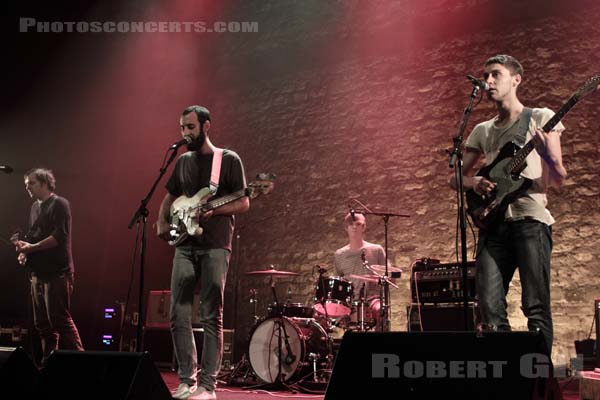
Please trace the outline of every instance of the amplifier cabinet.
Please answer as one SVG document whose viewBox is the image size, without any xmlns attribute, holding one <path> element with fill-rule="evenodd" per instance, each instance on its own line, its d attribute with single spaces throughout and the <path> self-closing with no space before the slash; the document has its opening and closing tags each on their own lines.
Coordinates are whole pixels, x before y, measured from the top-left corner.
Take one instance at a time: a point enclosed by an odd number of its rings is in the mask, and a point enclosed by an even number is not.
<svg viewBox="0 0 600 400">
<path fill-rule="evenodd" d="M 412 268 L 411 275 L 411 297 L 413 302 L 418 303 L 448 303 L 462 301 L 463 297 L 463 286 L 462 267 L 460 263 L 448 263 L 444 264 L 438 263 L 418 263 Z M 476 301 L 476 296 L 475 279 L 476 271 L 475 262 L 472 261 L 467 263 L 467 290 L 468 301 Z"/>
<path fill-rule="evenodd" d="M 464 311 L 462 303 L 453 303 L 451 304 L 421 304 L 420 308 L 417 304 L 411 304 L 407 306 L 407 310 L 408 332 L 434 331 L 465 331 L 464 318 Z M 479 308 L 477 303 L 468 303 L 468 313 L 467 330 L 471 331 L 475 329 L 480 320 L 479 313 Z"/>
</svg>

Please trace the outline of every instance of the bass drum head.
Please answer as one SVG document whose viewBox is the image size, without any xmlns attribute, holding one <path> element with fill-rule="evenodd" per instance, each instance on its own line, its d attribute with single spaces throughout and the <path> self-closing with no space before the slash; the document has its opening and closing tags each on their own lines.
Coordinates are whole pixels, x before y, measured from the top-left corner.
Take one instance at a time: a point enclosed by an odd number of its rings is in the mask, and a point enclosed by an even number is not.
<svg viewBox="0 0 600 400">
<path fill-rule="evenodd" d="M 315 367 L 319 370 L 330 368 L 332 349 L 331 341 L 325 330 L 314 318 L 284 318 L 269 318 L 260 323 L 252 333 L 248 352 L 250 364 L 256 375 L 265 382 L 272 383 L 277 381 L 279 370 L 278 344 L 280 336 L 282 349 L 281 356 L 281 371 L 284 382 L 300 380 Z M 288 338 L 289 350 L 286 346 L 281 320 Z"/>
<path fill-rule="evenodd" d="M 279 371 L 279 359 L 278 354 L 279 338 L 281 333 L 282 356 L 281 371 L 284 377 L 284 381 L 288 381 L 296 372 L 303 358 L 304 345 L 299 328 L 288 318 L 284 317 L 282 318 L 269 318 L 260 323 L 256 328 L 251 336 L 249 348 L 249 360 L 252 367 L 257 376 L 265 382 L 272 383 L 276 381 Z M 280 321 L 283 321 L 288 339 L 291 355 L 286 348 L 283 328 L 280 329 Z"/>
</svg>

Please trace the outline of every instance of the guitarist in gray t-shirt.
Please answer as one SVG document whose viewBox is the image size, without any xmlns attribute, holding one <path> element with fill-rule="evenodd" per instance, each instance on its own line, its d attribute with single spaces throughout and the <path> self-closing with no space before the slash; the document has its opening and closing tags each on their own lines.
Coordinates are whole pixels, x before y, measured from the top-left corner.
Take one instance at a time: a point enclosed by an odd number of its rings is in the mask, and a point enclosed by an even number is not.
<svg viewBox="0 0 600 400">
<path fill-rule="evenodd" d="M 544 338 L 546 354 L 551 355 L 553 336 L 553 328 L 550 304 L 550 259 L 552 247 L 551 226 L 554 220 L 546 208 L 546 189 L 551 186 L 560 187 L 567 175 L 562 159 L 560 139 L 564 127 L 559 122 L 549 129 L 545 124 L 555 115 L 550 109 L 533 108 L 529 116 L 516 94 L 523 78 L 523 67 L 515 58 L 505 55 L 498 55 L 487 60 L 484 67 L 484 79 L 489 86 L 487 97 L 496 104 L 497 114 L 493 119 L 477 125 L 466 141 L 464 159 L 464 187 L 470 196 L 487 204 L 483 213 L 474 213 L 471 206 L 469 212 L 480 229 L 476 257 L 477 269 L 476 286 L 481 309 L 482 324 L 493 330 L 509 331 L 511 327 L 508 320 L 506 297 L 513 274 L 518 266 L 522 289 L 522 309 L 528 320 L 528 327 L 530 331 L 540 330 Z M 497 202 L 487 200 L 498 198 L 505 188 L 510 191 L 510 177 L 504 182 L 494 178 L 506 167 L 492 168 L 490 175 L 481 174 L 474 176 L 479 160 L 484 160 L 487 166 L 496 163 L 509 163 L 516 152 L 510 148 L 513 141 L 529 142 L 531 152 L 523 154 L 525 162 L 516 166 L 517 174 L 530 180 L 525 190 L 510 201 L 500 205 L 493 222 L 484 218 Z M 456 189 L 455 179 L 451 178 L 450 185 Z"/>
</svg>

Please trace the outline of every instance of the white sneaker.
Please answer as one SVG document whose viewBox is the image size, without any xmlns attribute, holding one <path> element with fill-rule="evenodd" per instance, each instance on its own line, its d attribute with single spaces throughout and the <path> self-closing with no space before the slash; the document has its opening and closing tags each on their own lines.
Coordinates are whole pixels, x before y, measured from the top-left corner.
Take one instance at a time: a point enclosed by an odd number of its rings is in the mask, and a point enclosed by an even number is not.
<svg viewBox="0 0 600 400">
<path fill-rule="evenodd" d="M 208 391 L 206 388 L 199 386 L 193 397 L 189 397 L 191 398 L 188 400 L 216 400 L 217 398 L 215 391 Z"/>
<path fill-rule="evenodd" d="M 187 399 L 197 391 L 197 386 L 195 385 L 191 385 L 184 383 L 180 383 L 177 389 L 172 395 L 173 398 L 183 400 Z"/>
</svg>

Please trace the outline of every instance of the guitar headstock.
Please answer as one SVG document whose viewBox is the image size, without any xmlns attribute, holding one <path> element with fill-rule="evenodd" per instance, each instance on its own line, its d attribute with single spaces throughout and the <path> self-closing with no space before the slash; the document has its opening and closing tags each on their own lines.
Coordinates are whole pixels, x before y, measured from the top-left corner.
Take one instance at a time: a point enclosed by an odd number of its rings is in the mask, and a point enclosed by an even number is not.
<svg viewBox="0 0 600 400">
<path fill-rule="evenodd" d="M 582 85 L 573 96 L 578 100 L 591 93 L 599 89 L 600 89 L 600 72 L 591 78 Z"/>
<path fill-rule="evenodd" d="M 274 188 L 274 181 L 276 178 L 275 174 L 269 173 L 259 173 L 254 181 L 250 182 L 247 187 L 248 195 L 252 200 L 262 194 L 266 195 L 272 192 Z"/>
<path fill-rule="evenodd" d="M 10 242 L 13 244 L 17 244 L 15 243 L 21 240 L 21 232 L 19 231 L 15 231 L 10 238 Z"/>
</svg>

